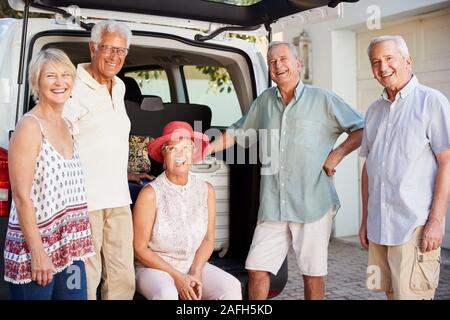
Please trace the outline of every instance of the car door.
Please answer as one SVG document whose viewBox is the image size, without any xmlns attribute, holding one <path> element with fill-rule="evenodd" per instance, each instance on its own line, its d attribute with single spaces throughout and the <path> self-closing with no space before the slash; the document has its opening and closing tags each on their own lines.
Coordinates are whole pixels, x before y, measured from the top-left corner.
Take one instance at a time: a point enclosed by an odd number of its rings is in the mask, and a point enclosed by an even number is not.
<svg viewBox="0 0 450 320">
<path fill-rule="evenodd" d="M 229 26 L 244 28 L 253 28 L 261 26 L 271 27 L 273 31 L 278 32 L 287 27 L 295 27 L 296 25 L 310 23 L 315 21 L 338 17 L 343 14 L 339 3 L 350 2 L 357 2 L 358 0 L 224 0 L 183 0 L 183 5 L 180 5 L 180 0 L 138 0 L 130 2 L 102 0 L 38 0 L 30 3 L 30 12 L 52 12 L 56 8 L 64 10 L 68 8 L 78 16 L 123 20 L 131 22 L 141 22 L 176 26 L 201 30 L 214 30 L 220 27 Z M 10 5 L 14 10 L 23 11 L 24 7 L 24 0 L 9 0 Z"/>
</svg>

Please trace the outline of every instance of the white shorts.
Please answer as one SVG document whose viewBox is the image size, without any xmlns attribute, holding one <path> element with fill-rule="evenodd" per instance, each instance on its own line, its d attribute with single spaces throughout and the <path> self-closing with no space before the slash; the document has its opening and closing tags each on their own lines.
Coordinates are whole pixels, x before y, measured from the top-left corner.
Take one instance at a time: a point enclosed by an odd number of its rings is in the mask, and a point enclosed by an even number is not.
<svg viewBox="0 0 450 320">
<path fill-rule="evenodd" d="M 311 223 L 302 223 L 278 221 L 258 221 L 254 234 L 252 242 L 246 262 L 246 269 L 251 270 L 266 271 L 276 275 L 285 259 L 291 244 L 295 253 L 298 266 L 302 275 L 313 276 L 323 276 L 327 275 L 327 265 L 328 247 L 335 209 L 333 208 L 318 220 Z"/>
</svg>

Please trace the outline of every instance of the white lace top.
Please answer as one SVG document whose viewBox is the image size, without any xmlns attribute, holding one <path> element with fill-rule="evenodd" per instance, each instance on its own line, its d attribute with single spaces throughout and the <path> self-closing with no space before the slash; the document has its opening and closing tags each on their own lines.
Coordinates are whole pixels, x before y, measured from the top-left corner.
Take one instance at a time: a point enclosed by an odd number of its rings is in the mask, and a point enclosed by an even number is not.
<svg viewBox="0 0 450 320">
<path fill-rule="evenodd" d="M 156 215 L 149 246 L 150 248 L 172 266 L 181 272 L 187 273 L 190 268 L 197 250 L 206 234 L 208 222 L 208 211 L 207 204 L 208 190 L 206 182 L 189 174 L 187 185 L 182 186 L 171 183 L 164 172 L 154 180 L 151 184 L 155 191 L 156 195 Z"/>
</svg>

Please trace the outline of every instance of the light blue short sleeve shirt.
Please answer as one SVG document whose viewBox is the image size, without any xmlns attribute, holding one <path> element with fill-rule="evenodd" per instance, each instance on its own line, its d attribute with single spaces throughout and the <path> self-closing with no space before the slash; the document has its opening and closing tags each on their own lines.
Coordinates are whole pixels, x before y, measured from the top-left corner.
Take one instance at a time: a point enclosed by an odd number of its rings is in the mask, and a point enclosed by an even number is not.
<svg viewBox="0 0 450 320">
<path fill-rule="evenodd" d="M 344 132 L 348 133 L 363 128 L 364 122 L 363 116 L 335 94 L 329 91 L 300 83 L 296 87 L 294 98 L 286 107 L 283 103 L 277 87 L 268 88 L 253 103 L 248 113 L 229 128 L 229 132 L 235 135 L 236 139 L 245 134 L 247 130 L 254 129 L 258 131 L 260 154 L 267 149 L 271 149 L 270 164 L 261 170 L 260 202 L 259 215 L 259 220 L 303 222 L 308 223 L 318 220 L 332 208 L 338 209 L 340 205 L 332 177 L 328 177 L 322 167 L 339 136 Z M 267 144 L 271 148 L 264 148 Z"/>
</svg>

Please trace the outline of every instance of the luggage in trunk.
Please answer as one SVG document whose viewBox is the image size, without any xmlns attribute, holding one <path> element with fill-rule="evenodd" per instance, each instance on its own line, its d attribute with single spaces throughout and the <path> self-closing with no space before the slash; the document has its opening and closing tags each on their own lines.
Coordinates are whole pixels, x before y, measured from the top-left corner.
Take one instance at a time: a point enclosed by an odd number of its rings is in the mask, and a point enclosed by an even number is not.
<svg viewBox="0 0 450 320">
<path fill-rule="evenodd" d="M 229 223 L 230 205 L 229 166 L 222 161 L 214 158 L 206 158 L 203 162 L 192 165 L 190 172 L 197 177 L 210 183 L 214 187 L 216 196 L 216 229 L 214 250 L 219 252 L 219 256 L 223 257 L 226 253 L 229 247 Z"/>
</svg>

